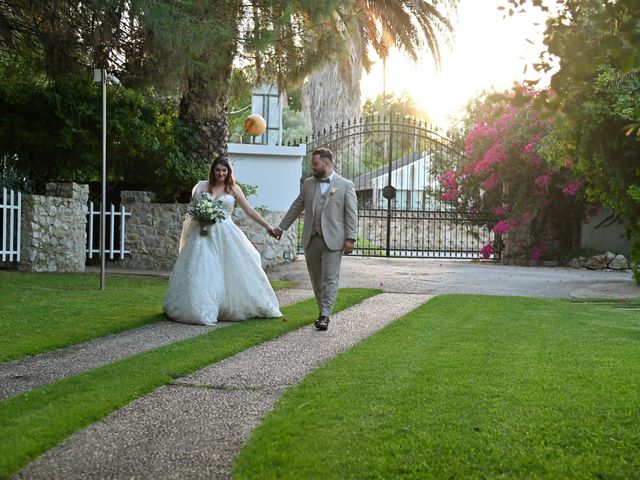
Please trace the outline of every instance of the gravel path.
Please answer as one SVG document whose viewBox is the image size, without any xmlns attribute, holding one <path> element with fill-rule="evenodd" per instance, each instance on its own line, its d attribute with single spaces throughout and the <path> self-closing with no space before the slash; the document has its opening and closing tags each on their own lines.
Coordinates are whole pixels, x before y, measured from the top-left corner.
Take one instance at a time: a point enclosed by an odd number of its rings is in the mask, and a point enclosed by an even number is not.
<svg viewBox="0 0 640 480">
<path fill-rule="evenodd" d="M 78 373 L 89 370 L 184 339 L 207 333 L 215 329 L 230 325 L 234 322 L 224 322 L 211 326 L 190 325 L 167 321 L 163 321 L 120 333 L 99 338 L 83 343 L 45 353 L 19 361 L 0 364 L 0 401 L 7 398 Z M 284 306 L 313 297 L 313 292 L 305 289 L 288 289 L 276 292 L 280 305 Z"/>
<path fill-rule="evenodd" d="M 201 479 L 229 478 L 233 459 L 263 415 L 269 411 L 286 387 L 297 382 L 325 362 L 426 301 L 431 296 L 406 294 L 382 294 L 334 315 L 328 332 L 318 332 L 310 325 L 209 366 L 137 400 L 84 430 L 78 432 L 65 442 L 47 453 L 18 473 L 17 478 L 42 479 L 102 479 L 106 478 Z"/>
</svg>

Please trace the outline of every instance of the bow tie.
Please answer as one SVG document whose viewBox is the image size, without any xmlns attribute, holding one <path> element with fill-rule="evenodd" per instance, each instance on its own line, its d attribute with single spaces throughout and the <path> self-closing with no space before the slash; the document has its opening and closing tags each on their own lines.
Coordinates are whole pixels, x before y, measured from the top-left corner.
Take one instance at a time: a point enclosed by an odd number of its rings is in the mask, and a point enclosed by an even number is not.
<svg viewBox="0 0 640 480">
<path fill-rule="evenodd" d="M 323 183 L 330 183 L 330 178 L 325 178 L 321 179 L 317 179 L 318 182 Z"/>
</svg>

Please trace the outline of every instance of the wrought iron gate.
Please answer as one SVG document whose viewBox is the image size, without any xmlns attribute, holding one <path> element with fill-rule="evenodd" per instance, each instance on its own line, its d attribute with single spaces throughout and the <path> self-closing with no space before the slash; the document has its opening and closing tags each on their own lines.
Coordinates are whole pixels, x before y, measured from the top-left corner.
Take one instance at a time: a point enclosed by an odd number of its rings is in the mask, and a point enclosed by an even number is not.
<svg viewBox="0 0 640 480">
<path fill-rule="evenodd" d="M 454 142 L 415 119 L 397 116 L 367 118 L 345 123 L 314 134 L 307 144 L 307 156 L 303 164 L 303 177 L 311 176 L 311 157 L 314 149 L 325 146 L 334 152 L 334 164 L 339 174 L 353 181 L 358 199 L 358 238 L 353 255 L 436 258 L 478 258 L 482 247 L 493 240 L 493 234 L 480 225 L 487 214 L 475 212 L 459 212 L 442 200 L 438 174 L 458 164 L 463 155 Z"/>
</svg>

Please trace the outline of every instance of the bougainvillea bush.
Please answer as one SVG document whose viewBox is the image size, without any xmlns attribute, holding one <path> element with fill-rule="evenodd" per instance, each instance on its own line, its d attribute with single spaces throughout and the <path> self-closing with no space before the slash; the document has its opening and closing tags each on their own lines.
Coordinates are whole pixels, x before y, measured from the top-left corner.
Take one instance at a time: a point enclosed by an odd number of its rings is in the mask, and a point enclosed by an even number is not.
<svg viewBox="0 0 640 480">
<path fill-rule="evenodd" d="M 439 178 L 443 190 L 442 199 L 463 211 L 491 212 L 496 216 L 483 225 L 495 233 L 499 243 L 506 236 L 509 240 L 509 255 L 516 258 L 538 260 L 557 257 L 578 246 L 580 223 L 583 217 L 584 207 L 581 178 L 572 174 L 570 157 L 562 165 L 550 164 L 538 154 L 538 145 L 553 126 L 551 120 L 540 118 L 533 105 L 538 93 L 532 89 L 518 85 L 504 95 L 487 97 L 470 107 L 465 144 L 466 157 L 463 163 L 441 174 Z M 480 251 L 487 259 L 499 245 L 487 244 Z"/>
</svg>

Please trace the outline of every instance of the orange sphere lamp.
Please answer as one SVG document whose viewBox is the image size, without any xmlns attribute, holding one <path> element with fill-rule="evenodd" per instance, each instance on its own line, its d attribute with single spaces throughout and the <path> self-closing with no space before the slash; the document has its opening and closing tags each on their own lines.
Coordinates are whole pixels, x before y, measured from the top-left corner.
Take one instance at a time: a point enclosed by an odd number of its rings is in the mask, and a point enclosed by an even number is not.
<svg viewBox="0 0 640 480">
<path fill-rule="evenodd" d="M 261 115 L 257 114 L 251 114 L 245 119 L 243 126 L 246 133 L 252 136 L 260 136 L 265 132 L 266 128 L 266 121 Z"/>
</svg>

